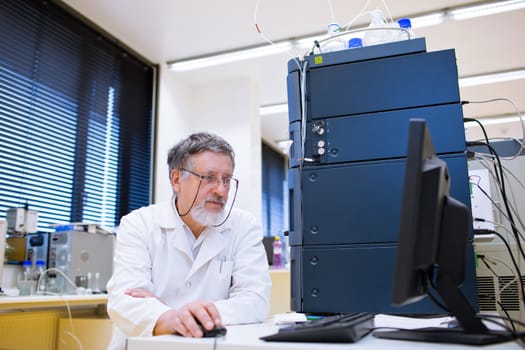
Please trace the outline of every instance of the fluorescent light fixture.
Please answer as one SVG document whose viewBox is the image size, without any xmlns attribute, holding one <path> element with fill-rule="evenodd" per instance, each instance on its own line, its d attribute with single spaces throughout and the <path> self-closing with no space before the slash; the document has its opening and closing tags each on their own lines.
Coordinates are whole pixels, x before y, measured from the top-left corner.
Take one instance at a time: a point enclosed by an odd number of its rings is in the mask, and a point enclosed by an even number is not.
<svg viewBox="0 0 525 350">
<path fill-rule="evenodd" d="M 493 125 L 497 125 L 509 123 L 520 122 L 520 117 L 518 116 L 509 116 L 507 117 L 499 117 L 481 118 L 477 118 L 484 126 Z"/>
<path fill-rule="evenodd" d="M 411 23 L 413 28 L 420 28 L 432 26 L 440 24 L 444 22 L 446 18 L 444 12 L 435 12 L 437 13 L 432 13 L 424 15 L 413 17 L 411 19 Z"/>
<path fill-rule="evenodd" d="M 191 70 L 243 60 L 266 56 L 286 52 L 292 48 L 292 44 L 289 40 L 271 45 L 266 45 L 234 51 L 221 53 L 210 56 L 193 58 L 177 61 L 172 61 L 168 62 L 168 68 L 174 71 L 181 72 Z"/>
<path fill-rule="evenodd" d="M 262 115 L 270 115 L 282 113 L 287 113 L 288 111 L 288 105 L 285 103 L 281 103 L 283 104 L 278 104 L 262 106 L 259 109 L 259 114 Z"/>
<path fill-rule="evenodd" d="M 525 79 L 525 68 L 523 69 L 519 69 L 517 70 L 500 72 L 488 74 L 472 76 L 463 77 L 459 78 L 459 87 L 466 87 L 497 83 L 521 79 Z"/>
<path fill-rule="evenodd" d="M 508 0 L 506 1 L 501 1 L 466 7 L 458 8 L 450 10 L 447 14 L 451 19 L 456 20 L 463 20 L 478 17 L 496 14 L 504 12 L 516 10 L 525 8 L 525 0 Z"/>
</svg>

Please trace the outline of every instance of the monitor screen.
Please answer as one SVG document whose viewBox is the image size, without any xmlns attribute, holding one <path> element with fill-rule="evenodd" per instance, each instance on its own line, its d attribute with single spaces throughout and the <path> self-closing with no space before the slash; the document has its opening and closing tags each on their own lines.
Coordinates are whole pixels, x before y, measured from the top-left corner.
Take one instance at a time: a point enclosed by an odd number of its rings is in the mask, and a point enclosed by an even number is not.
<svg viewBox="0 0 525 350">
<path fill-rule="evenodd" d="M 449 195 L 450 181 L 446 163 L 437 157 L 425 119 L 411 119 L 409 123 L 408 145 L 403 190 L 401 218 L 392 295 L 392 304 L 399 306 L 411 303 L 429 295 L 446 312 L 456 317 L 459 326 L 455 328 L 442 328 L 408 331 L 396 331 L 376 332 L 375 335 L 384 338 L 438 342 L 477 344 L 485 344 L 511 340 L 510 334 L 503 332 L 492 332 L 485 326 L 459 288 L 465 277 L 468 241 L 471 228 L 471 216 L 469 208 Z M 441 301 L 431 291 L 436 291 Z"/>
</svg>

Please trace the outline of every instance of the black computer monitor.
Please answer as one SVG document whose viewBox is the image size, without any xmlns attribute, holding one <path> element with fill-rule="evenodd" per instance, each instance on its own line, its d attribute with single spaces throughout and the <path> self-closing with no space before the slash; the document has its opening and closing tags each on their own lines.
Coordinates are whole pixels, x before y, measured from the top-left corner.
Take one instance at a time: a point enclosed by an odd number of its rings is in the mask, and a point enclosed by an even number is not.
<svg viewBox="0 0 525 350">
<path fill-rule="evenodd" d="M 485 344 L 501 342 L 512 339 L 511 333 L 491 331 L 485 326 L 459 288 L 465 277 L 466 260 L 475 258 L 467 255 L 467 249 L 471 227 L 471 216 L 469 208 L 449 195 L 450 181 L 446 162 L 437 157 L 425 120 L 421 119 L 411 119 L 409 123 L 408 145 L 403 192 L 400 228 L 392 294 L 392 304 L 398 306 L 412 303 L 430 294 L 429 290 L 435 290 L 441 299 L 446 311 L 456 317 L 459 326 L 455 328 L 428 328 L 408 331 L 404 330 L 376 332 L 377 337 L 396 339 L 471 344 Z"/>
</svg>

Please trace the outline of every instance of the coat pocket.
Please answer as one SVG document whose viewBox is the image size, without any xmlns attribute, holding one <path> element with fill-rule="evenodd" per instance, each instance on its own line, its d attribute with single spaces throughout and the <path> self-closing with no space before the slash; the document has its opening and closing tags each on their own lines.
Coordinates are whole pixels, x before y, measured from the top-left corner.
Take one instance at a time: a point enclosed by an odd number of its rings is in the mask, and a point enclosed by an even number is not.
<svg viewBox="0 0 525 350">
<path fill-rule="evenodd" d="M 208 271 L 208 281 L 213 281 L 213 286 L 210 286 L 209 292 L 212 300 L 220 300 L 228 298 L 231 285 L 232 277 L 233 265 L 233 261 L 222 260 L 218 259 L 215 259 L 210 262 L 210 267 Z"/>
</svg>

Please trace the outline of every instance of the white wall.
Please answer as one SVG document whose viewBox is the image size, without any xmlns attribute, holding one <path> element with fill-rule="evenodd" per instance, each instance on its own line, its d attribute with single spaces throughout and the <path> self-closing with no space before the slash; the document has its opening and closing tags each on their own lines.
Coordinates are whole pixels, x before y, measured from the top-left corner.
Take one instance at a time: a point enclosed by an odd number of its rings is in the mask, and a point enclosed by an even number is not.
<svg viewBox="0 0 525 350">
<path fill-rule="evenodd" d="M 156 151 L 154 163 L 155 172 L 154 185 L 154 203 L 166 200 L 171 198 L 172 190 L 169 183 L 167 160 L 167 152 L 172 146 L 189 133 L 189 117 L 191 113 L 191 97 L 189 89 L 173 79 L 165 65 L 160 65 L 159 82 L 157 119 L 156 132 Z"/>
<path fill-rule="evenodd" d="M 520 122 L 518 121 L 505 122 L 505 123 L 498 122 L 497 124 L 489 123 L 485 122 L 482 118 L 478 118 L 484 125 L 486 131 L 489 138 L 515 138 L 520 139 L 525 138 L 524 131 Z M 484 136 L 481 129 L 478 124 L 470 122 L 465 126 L 466 137 L 467 141 L 484 140 Z"/>
<path fill-rule="evenodd" d="M 168 149 L 181 139 L 193 132 L 204 131 L 216 133 L 230 142 L 236 153 L 236 166 L 234 174 L 240 181 L 239 191 L 236 202 L 236 207 L 242 208 L 251 212 L 260 222 L 262 215 L 261 170 L 261 124 L 258 112 L 259 96 L 257 85 L 247 79 L 235 79 L 216 82 L 202 86 L 187 86 L 178 82 L 176 73 L 169 71 L 162 67 L 160 74 L 159 103 L 156 147 L 157 151 L 155 168 L 156 174 L 154 182 L 155 190 L 154 202 L 166 200 L 171 197 L 166 159 Z"/>
</svg>

